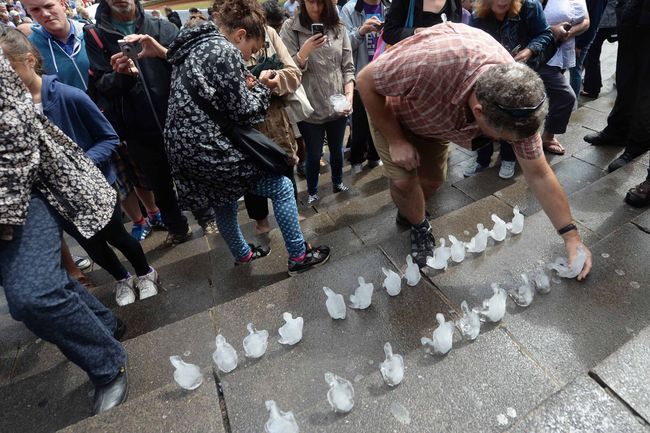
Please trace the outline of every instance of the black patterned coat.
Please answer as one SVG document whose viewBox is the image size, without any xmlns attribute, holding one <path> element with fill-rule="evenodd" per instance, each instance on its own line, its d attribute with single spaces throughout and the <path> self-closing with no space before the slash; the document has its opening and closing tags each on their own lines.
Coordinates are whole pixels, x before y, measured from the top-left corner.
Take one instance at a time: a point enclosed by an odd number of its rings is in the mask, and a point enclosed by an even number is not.
<svg viewBox="0 0 650 433">
<path fill-rule="evenodd" d="M 185 87 L 186 82 L 194 88 L 202 98 L 206 99 L 232 121 L 242 125 L 258 123 L 264 120 L 270 100 L 270 89 L 259 83 L 249 90 L 246 86 L 245 78 L 248 73 L 240 51 L 223 36 L 212 23 L 206 23 L 201 26 L 183 29 L 168 51 L 168 61 L 173 65 L 171 90 L 164 136 L 166 148 L 181 205 L 185 209 L 195 209 L 213 206 L 218 207 L 235 201 L 252 188 L 266 174 L 254 164 L 250 158 L 233 145 L 229 139 L 223 135 L 219 127 L 192 99 Z"/>
<path fill-rule="evenodd" d="M 107 183 L 102 173 L 84 153 L 82 149 L 37 111 L 27 90 L 0 50 L 0 86 L 2 93 L 0 100 L 0 226 L 24 225 L 26 219 L 31 192 L 35 190 L 43 194 L 48 203 L 63 217 L 75 225 L 83 236 L 90 238 L 107 224 L 113 212 L 117 194 Z"/>
</svg>

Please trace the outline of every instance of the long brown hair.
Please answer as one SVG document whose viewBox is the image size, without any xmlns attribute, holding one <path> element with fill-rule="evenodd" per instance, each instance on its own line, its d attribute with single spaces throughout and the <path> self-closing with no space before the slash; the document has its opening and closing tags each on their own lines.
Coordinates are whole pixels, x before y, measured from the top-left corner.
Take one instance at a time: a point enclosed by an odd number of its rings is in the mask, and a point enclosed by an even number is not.
<svg viewBox="0 0 650 433">
<path fill-rule="evenodd" d="M 325 27 L 336 28 L 340 21 L 337 11 L 331 0 L 316 0 L 320 3 L 324 3 L 324 8 L 321 15 L 321 21 L 319 21 L 325 25 Z M 305 0 L 300 0 L 300 5 L 298 18 L 301 25 L 304 27 L 309 29 L 313 22 L 309 16 L 305 4 Z"/>
<path fill-rule="evenodd" d="M 39 52 L 23 33 L 16 29 L 4 26 L 0 26 L 0 46 L 4 54 L 10 61 L 17 62 L 22 62 L 26 61 L 26 57 L 30 53 L 34 56 L 35 60 L 34 70 L 38 75 L 42 75 L 43 71 L 43 61 Z"/>
<path fill-rule="evenodd" d="M 486 18 L 493 14 L 491 9 L 491 5 L 493 0 L 477 0 L 474 5 L 473 12 L 477 18 Z M 524 0 L 511 0 L 510 8 L 507 14 L 508 17 L 513 17 L 518 15 L 521 9 Z"/>
<path fill-rule="evenodd" d="M 230 31 L 241 29 L 246 30 L 246 38 L 264 39 L 266 20 L 263 10 L 256 0 L 228 0 L 218 6 L 218 25 Z M 217 1 L 214 5 L 217 6 Z"/>
</svg>

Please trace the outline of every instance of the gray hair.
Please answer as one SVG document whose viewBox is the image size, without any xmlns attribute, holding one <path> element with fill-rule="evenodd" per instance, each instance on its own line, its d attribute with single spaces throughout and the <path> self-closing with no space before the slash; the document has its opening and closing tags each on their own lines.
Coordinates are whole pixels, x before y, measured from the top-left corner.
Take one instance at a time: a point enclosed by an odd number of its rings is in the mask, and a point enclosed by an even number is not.
<svg viewBox="0 0 650 433">
<path fill-rule="evenodd" d="M 489 126 L 498 131 L 507 131 L 512 133 L 519 139 L 527 138 L 538 132 L 548 112 L 548 105 L 543 82 L 535 71 L 521 63 L 513 62 L 492 67 L 480 75 L 475 84 L 475 94 L 482 106 L 485 119 Z M 539 107 L 534 110 L 530 107 Z"/>
</svg>

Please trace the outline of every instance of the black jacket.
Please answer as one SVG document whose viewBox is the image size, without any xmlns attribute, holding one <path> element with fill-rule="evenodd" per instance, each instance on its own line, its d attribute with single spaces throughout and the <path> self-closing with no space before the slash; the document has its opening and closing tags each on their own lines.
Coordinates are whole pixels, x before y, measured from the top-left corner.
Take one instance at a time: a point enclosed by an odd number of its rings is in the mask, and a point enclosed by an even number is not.
<svg viewBox="0 0 650 433">
<path fill-rule="evenodd" d="M 617 22 L 619 26 L 631 26 L 650 27 L 650 0 L 619 0 L 616 7 Z"/>
<path fill-rule="evenodd" d="M 182 27 L 182 23 L 179 14 L 176 12 L 172 12 L 168 15 L 167 16 L 168 20 L 172 23 L 179 29 Z"/>
<path fill-rule="evenodd" d="M 110 64 L 110 56 L 121 51 L 117 41 L 125 36 L 112 26 L 110 18 L 110 9 L 106 2 L 101 2 L 96 15 L 97 21 L 94 27 L 104 48 L 99 46 L 89 31 L 90 26 L 84 28 L 86 47 L 90 63 L 89 93 L 106 116 L 122 139 L 143 138 L 162 134 L 154 115 L 154 109 L 161 126 L 164 126 L 170 89 L 171 67 L 166 60 L 158 58 L 146 58 L 139 61 L 140 77 L 134 77 L 114 72 Z M 140 3 L 136 0 L 138 15 L 136 26 L 136 33 L 150 35 L 164 46 L 169 46 L 178 34 L 178 30 L 172 23 L 146 16 Z M 151 104 L 148 99 L 143 86 L 143 77 L 153 102 Z"/>
<path fill-rule="evenodd" d="M 423 27 L 423 0 L 393 0 L 386 17 L 383 35 L 384 41 L 389 44 L 395 44 L 413 35 L 416 28 Z M 449 21 L 460 23 L 462 22 L 462 9 L 461 0 L 447 0 L 446 5 L 446 14 Z M 409 5 L 409 1 L 415 1 L 413 21 L 413 28 L 408 28 L 404 27 L 408 13 Z"/>
</svg>

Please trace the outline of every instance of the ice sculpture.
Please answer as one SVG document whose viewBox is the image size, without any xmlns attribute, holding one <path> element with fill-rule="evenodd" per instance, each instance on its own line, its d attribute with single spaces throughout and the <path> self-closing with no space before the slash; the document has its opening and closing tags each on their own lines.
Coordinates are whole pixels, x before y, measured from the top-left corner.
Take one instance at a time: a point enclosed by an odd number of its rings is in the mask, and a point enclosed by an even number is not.
<svg viewBox="0 0 650 433">
<path fill-rule="evenodd" d="M 246 357 L 253 358 L 261 358 L 267 350 L 269 333 L 265 330 L 256 330 L 253 325 L 253 323 L 248 323 L 247 328 L 249 335 L 244 338 L 243 345 Z"/>
<path fill-rule="evenodd" d="M 344 297 L 340 294 L 335 293 L 331 289 L 327 287 L 323 287 L 323 290 L 327 296 L 326 305 L 327 310 L 332 319 L 345 319 L 346 315 L 346 307 Z"/>
<path fill-rule="evenodd" d="M 494 295 L 490 298 L 483 301 L 483 308 L 479 312 L 482 321 L 499 322 L 504 317 L 506 310 L 506 303 L 507 295 L 506 291 L 499 287 L 496 283 L 492 283 L 491 285 Z"/>
<path fill-rule="evenodd" d="M 440 246 L 436 247 L 433 252 L 433 257 L 427 257 L 426 264 L 430 267 L 434 269 L 441 270 L 446 270 L 448 266 L 448 261 L 451 256 L 451 252 L 450 248 L 446 247 L 444 238 L 439 238 Z"/>
<path fill-rule="evenodd" d="M 213 353 L 212 357 L 219 370 L 226 373 L 233 371 L 237 366 L 238 360 L 238 356 L 236 351 L 233 346 L 229 344 L 223 336 L 220 333 L 216 338 L 216 349 Z"/>
<path fill-rule="evenodd" d="M 265 433 L 299 433 L 299 428 L 295 419 L 294 415 L 291 411 L 285 412 L 281 411 L 274 400 L 267 400 L 265 404 L 269 413 L 269 418 L 265 425 Z"/>
<path fill-rule="evenodd" d="M 344 413 L 350 412 L 354 405 L 354 390 L 351 382 L 332 373 L 328 372 L 325 375 L 325 380 L 330 388 L 327 394 L 328 401 L 335 412 Z"/>
<path fill-rule="evenodd" d="M 421 338 L 421 342 L 427 352 L 432 354 L 443 355 L 447 354 L 452 349 L 453 341 L 454 325 L 450 322 L 445 322 L 444 314 L 438 313 L 436 315 L 436 319 L 439 325 L 433 332 L 431 339 L 424 337 Z"/>
<path fill-rule="evenodd" d="M 412 256 L 408 255 L 406 259 L 407 265 L 405 275 L 407 281 L 407 285 L 414 286 L 418 284 L 421 278 L 419 267 L 413 260 Z"/>
<path fill-rule="evenodd" d="M 537 291 L 542 294 L 546 294 L 550 292 L 551 288 L 550 279 L 546 271 L 544 262 L 540 261 L 533 273 L 533 281 L 535 285 Z"/>
<path fill-rule="evenodd" d="M 390 296 L 397 296 L 401 291 L 401 279 L 400 275 L 393 271 L 382 267 L 382 272 L 386 277 L 383 283 L 383 287 L 386 288 L 387 292 Z"/>
<path fill-rule="evenodd" d="M 574 278 L 578 276 L 582 270 L 586 261 L 587 256 L 585 251 L 582 246 L 577 246 L 577 255 L 574 261 L 569 268 L 568 264 L 568 260 L 565 258 L 556 258 L 554 263 L 549 264 L 549 268 L 555 270 L 559 277 L 568 278 Z"/>
<path fill-rule="evenodd" d="M 500 242 L 504 240 L 507 234 L 507 230 L 505 221 L 495 214 L 491 214 L 491 218 L 494 223 L 493 229 L 490 231 L 490 235 L 495 241 Z"/>
<path fill-rule="evenodd" d="M 295 345 L 302 339 L 303 327 L 304 322 L 302 317 L 298 317 L 294 318 L 291 313 L 285 312 L 283 314 L 283 318 L 286 322 L 278 331 L 281 338 L 278 342 L 285 345 Z"/>
<path fill-rule="evenodd" d="M 535 290 L 532 284 L 530 283 L 526 274 L 521 274 L 522 279 L 524 282 L 524 284 L 519 286 L 511 291 L 510 294 L 511 297 L 516 304 L 522 307 L 527 307 L 532 303 L 534 296 Z"/>
<path fill-rule="evenodd" d="M 199 387 L 202 383 L 204 378 L 198 366 L 193 364 L 187 363 L 182 360 L 180 356 L 170 356 L 170 361 L 175 369 L 173 377 L 174 379 L 181 388 L 188 390 L 193 390 Z"/>
<path fill-rule="evenodd" d="M 465 253 L 466 249 L 464 242 L 460 241 L 453 235 L 449 235 L 448 237 L 451 243 L 450 251 L 451 253 L 451 258 L 453 262 L 459 263 L 463 261 L 465 257 Z"/>
<path fill-rule="evenodd" d="M 524 215 L 520 213 L 519 209 L 516 205 L 513 210 L 513 214 L 514 214 L 513 218 L 511 222 L 507 224 L 507 229 L 513 234 L 519 234 L 523 231 L 524 223 Z"/>
<path fill-rule="evenodd" d="M 480 332 L 481 324 L 479 315 L 476 311 L 470 310 L 466 301 L 462 301 L 461 308 L 463 312 L 463 316 L 456 321 L 456 325 L 460 332 L 463 337 L 469 340 L 473 340 L 476 339 Z"/>
<path fill-rule="evenodd" d="M 468 252 L 476 253 L 480 253 L 486 250 L 489 231 L 484 228 L 483 224 L 477 224 L 477 234 L 468 242 L 466 246 Z"/>
<path fill-rule="evenodd" d="M 374 287 L 372 283 L 366 283 L 363 277 L 358 277 L 358 281 L 359 285 L 356 289 L 354 294 L 350 296 L 350 307 L 356 309 L 364 309 L 368 308 L 371 304 Z"/>
<path fill-rule="evenodd" d="M 402 356 L 398 354 L 393 354 L 391 345 L 388 341 L 384 346 L 384 350 L 386 357 L 385 361 L 380 365 L 380 371 L 386 384 L 392 387 L 400 384 L 403 379 L 404 373 L 404 362 Z"/>
</svg>

